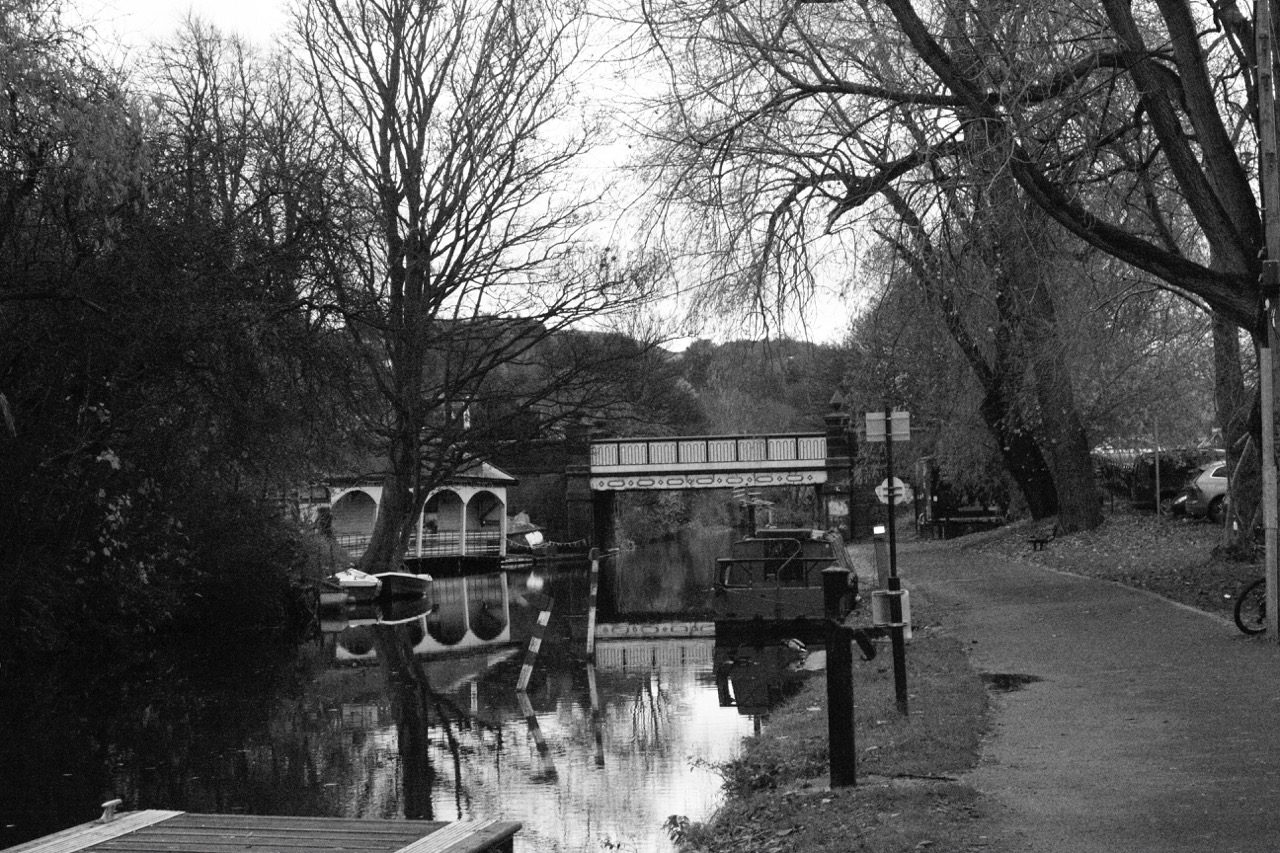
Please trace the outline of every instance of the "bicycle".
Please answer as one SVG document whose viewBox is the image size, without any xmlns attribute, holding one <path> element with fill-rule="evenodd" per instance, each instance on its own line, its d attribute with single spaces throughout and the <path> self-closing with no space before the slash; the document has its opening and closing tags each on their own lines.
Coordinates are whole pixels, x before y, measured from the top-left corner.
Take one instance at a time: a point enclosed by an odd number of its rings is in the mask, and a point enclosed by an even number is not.
<svg viewBox="0 0 1280 853">
<path fill-rule="evenodd" d="M 1234 620 L 1238 628 L 1247 635 L 1254 635 L 1262 633 L 1266 630 L 1266 578 L 1262 577 L 1249 583 L 1236 598 L 1234 610 Z"/>
</svg>

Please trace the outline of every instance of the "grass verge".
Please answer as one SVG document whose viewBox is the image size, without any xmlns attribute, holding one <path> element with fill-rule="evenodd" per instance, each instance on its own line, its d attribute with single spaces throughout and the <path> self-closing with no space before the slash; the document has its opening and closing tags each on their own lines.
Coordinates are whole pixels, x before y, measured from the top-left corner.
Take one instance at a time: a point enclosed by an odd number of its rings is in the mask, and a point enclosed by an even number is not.
<svg viewBox="0 0 1280 853">
<path fill-rule="evenodd" d="M 871 851 L 879 853 L 906 851 L 972 851 L 989 849 L 986 834 L 994 819 L 978 794 L 957 777 L 975 763 L 985 729 L 988 694 L 960 646 L 942 630 L 918 629 L 907 653 L 910 715 L 904 718 L 896 710 L 891 660 L 886 642 L 873 662 L 854 661 L 858 785 L 835 789 L 829 788 L 825 678 L 812 677 L 797 696 L 771 715 L 762 733 L 748 740 L 741 757 L 720 767 L 727 795 L 725 805 L 704 825 L 672 821 L 673 835 L 686 853 L 790 853 L 794 851 Z"/>
<path fill-rule="evenodd" d="M 1222 539 L 1220 528 L 1206 521 L 1175 518 L 1157 519 L 1153 514 L 1119 511 L 1109 514 L 1102 525 L 1094 530 L 1053 538 L 1043 551 L 1033 551 L 1027 541 L 1034 530 L 1051 530 L 1053 520 L 1016 525 L 975 538 L 973 548 L 1010 559 L 1148 590 L 1179 602 L 1231 620 L 1235 595 L 1248 583 L 1263 573 L 1260 562 L 1235 559 L 1218 547 Z"/>
</svg>

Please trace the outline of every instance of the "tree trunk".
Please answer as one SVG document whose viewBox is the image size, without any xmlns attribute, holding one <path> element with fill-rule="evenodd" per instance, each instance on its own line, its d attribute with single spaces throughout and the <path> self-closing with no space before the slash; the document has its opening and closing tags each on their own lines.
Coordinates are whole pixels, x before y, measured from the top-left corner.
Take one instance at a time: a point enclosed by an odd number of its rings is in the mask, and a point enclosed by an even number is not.
<svg viewBox="0 0 1280 853">
<path fill-rule="evenodd" d="M 1214 387 L 1215 413 L 1226 451 L 1230 476 L 1230 509 L 1222 540 L 1230 548 L 1251 552 L 1261 499 L 1260 442 L 1261 438 L 1260 393 L 1255 393 L 1251 401 L 1245 389 L 1237 328 L 1215 312 L 1212 319 L 1214 362 Z"/>
<path fill-rule="evenodd" d="M 1057 514 L 1059 505 L 1057 489 L 1049 467 L 1034 437 L 1026 428 L 1012 423 L 1013 416 L 1003 395 L 997 390 L 988 390 L 979 408 L 984 421 L 996 440 L 1006 470 L 1014 481 L 1027 504 L 1029 511 L 1033 519 L 1043 519 Z"/>
<path fill-rule="evenodd" d="M 1029 286 L 1031 293 L 1026 305 L 1028 315 L 1025 329 L 1036 399 L 1041 419 L 1039 432 L 1057 489 L 1059 505 L 1059 532 L 1071 532 L 1093 529 L 1103 522 L 1102 510 L 1087 433 L 1074 398 L 1073 384 L 1063 344 L 1057 333 L 1056 317 L 1046 282 L 1032 282 Z"/>
<path fill-rule="evenodd" d="M 359 563 L 360 570 L 372 574 L 400 570 L 405 557 L 409 537 L 418 507 L 415 497 L 418 464 L 417 451 L 407 429 L 402 431 L 391 446 L 389 470 L 383 476 L 383 492 L 369 544 Z"/>
<path fill-rule="evenodd" d="M 988 232 L 997 247 L 998 289 L 1012 304 L 1013 323 L 1018 332 L 1020 357 L 1033 390 L 1033 400 L 1038 422 L 1036 433 L 1038 442 L 1052 472 L 1058 499 L 1058 529 L 1065 533 L 1096 528 L 1103 519 L 1087 433 L 1074 396 L 1073 383 L 1066 348 L 1060 336 L 1052 291 L 1052 263 L 1046 262 L 1055 254 L 1048 216 L 1023 196 L 1011 178 L 1004 176 L 993 183 L 991 194 L 992 225 L 1006 225 L 1002 233 Z"/>
</svg>

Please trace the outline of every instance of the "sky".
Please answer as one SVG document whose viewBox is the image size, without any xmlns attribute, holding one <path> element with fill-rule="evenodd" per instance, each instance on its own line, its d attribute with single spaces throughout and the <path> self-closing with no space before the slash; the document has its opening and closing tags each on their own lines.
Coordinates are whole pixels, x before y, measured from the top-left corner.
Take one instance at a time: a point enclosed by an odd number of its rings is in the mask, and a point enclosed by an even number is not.
<svg viewBox="0 0 1280 853">
<path fill-rule="evenodd" d="M 175 31 L 189 11 L 227 32 L 235 32 L 261 45 L 268 45 L 273 34 L 281 32 L 286 27 L 285 0 L 194 0 L 190 2 L 167 0 L 73 0 L 70 4 L 87 20 L 94 21 L 104 38 L 118 41 L 135 50 L 145 47 L 149 42 L 165 39 Z"/>
<path fill-rule="evenodd" d="M 105 44 L 117 46 L 128 54 L 141 52 L 152 42 L 165 40 L 175 32 L 189 12 L 227 33 L 235 33 L 262 47 L 268 47 L 276 36 L 284 32 L 288 25 L 287 7 L 290 0 L 67 0 L 71 11 L 85 21 L 92 22 Z M 790 331 L 794 335 L 822 342 L 837 342 L 843 338 L 848 328 L 851 309 L 849 300 L 833 290 L 829 289 L 815 298 L 807 310 L 804 326 Z M 705 335 L 718 340 L 734 337 L 735 322 L 717 324 L 717 330 Z M 694 339 L 687 338 L 673 344 L 672 348 L 682 348 Z M 591 168 L 613 170 L 615 166 L 607 164 Z M 625 146 L 620 143 L 612 148 L 625 152 Z"/>
</svg>

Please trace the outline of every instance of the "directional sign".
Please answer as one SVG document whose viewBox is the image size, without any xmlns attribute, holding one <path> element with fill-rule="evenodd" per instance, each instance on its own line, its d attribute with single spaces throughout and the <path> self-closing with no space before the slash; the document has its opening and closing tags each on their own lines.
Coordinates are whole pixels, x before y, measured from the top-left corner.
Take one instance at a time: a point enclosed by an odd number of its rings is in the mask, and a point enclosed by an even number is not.
<svg viewBox="0 0 1280 853">
<path fill-rule="evenodd" d="M 888 478 L 875 488 L 875 493 L 879 501 L 884 504 L 892 503 L 896 505 L 901 505 L 910 502 L 912 498 L 912 489 L 898 478 L 894 477 L 890 482 Z"/>
<path fill-rule="evenodd" d="M 866 442 L 885 442 L 885 412 L 866 412 Z M 891 416 L 891 437 L 894 442 L 904 442 L 910 439 L 909 413 L 905 411 L 892 411 Z"/>
</svg>

